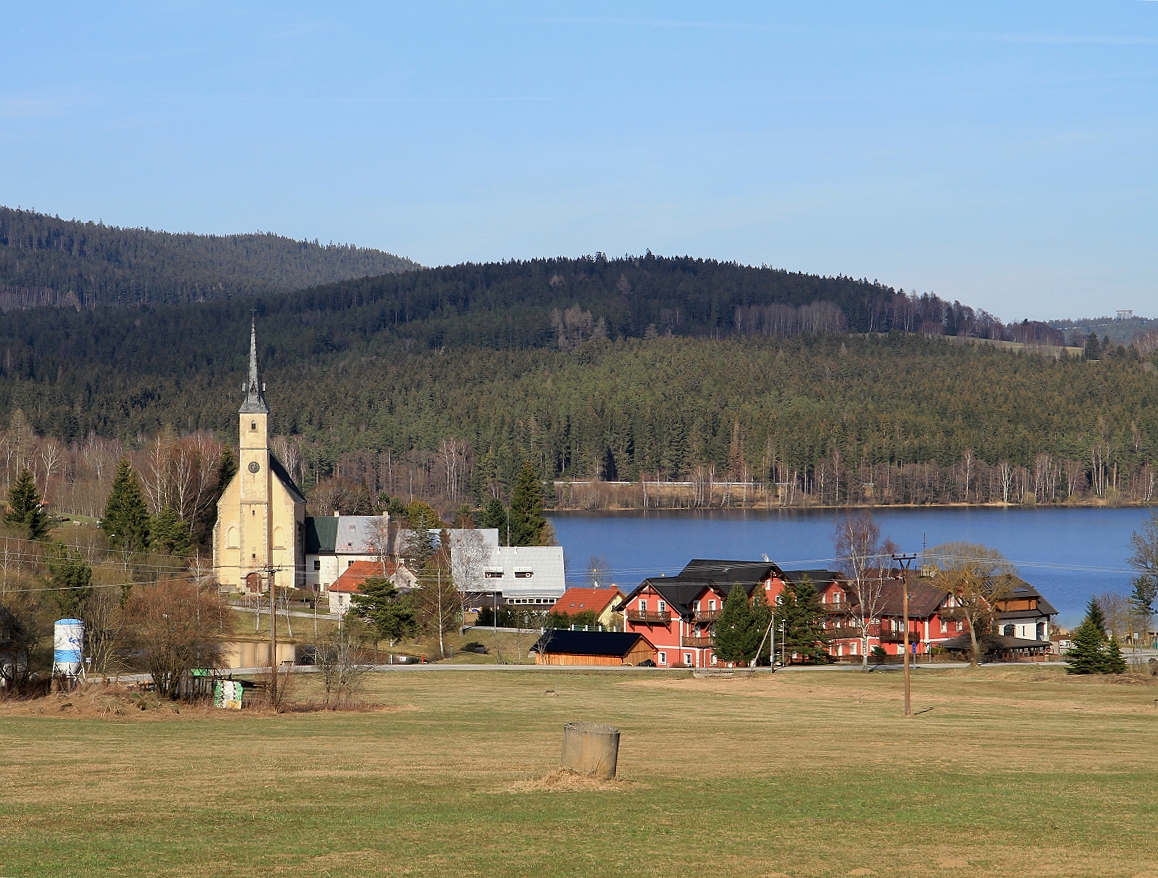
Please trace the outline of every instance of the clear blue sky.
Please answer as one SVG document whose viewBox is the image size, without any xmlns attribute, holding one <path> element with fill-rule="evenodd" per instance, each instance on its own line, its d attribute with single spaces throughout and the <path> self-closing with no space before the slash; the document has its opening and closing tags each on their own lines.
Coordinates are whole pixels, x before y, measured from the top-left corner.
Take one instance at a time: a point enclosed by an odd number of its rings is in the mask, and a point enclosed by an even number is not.
<svg viewBox="0 0 1158 878">
<path fill-rule="evenodd" d="M 986 308 L 1005 320 L 1105 314 L 1122 307 L 1158 317 L 1158 2 L 769 2 L 754 3 L 322 3 L 5 4 L 0 32 L 0 203 L 119 225 L 218 233 L 260 230 L 382 248 L 428 264 L 591 253 L 685 254 L 874 279 Z"/>
</svg>

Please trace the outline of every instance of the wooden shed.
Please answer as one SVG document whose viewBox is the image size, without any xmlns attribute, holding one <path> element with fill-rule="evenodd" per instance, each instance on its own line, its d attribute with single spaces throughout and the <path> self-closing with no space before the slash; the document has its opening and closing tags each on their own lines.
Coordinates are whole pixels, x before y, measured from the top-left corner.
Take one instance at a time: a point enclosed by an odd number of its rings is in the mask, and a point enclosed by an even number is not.
<svg viewBox="0 0 1158 878">
<path fill-rule="evenodd" d="M 535 655 L 536 664 L 551 665 L 590 665 L 613 666 L 638 665 L 646 661 L 655 662 L 656 649 L 643 635 L 636 633 L 553 630 L 547 630 L 530 649 Z"/>
</svg>

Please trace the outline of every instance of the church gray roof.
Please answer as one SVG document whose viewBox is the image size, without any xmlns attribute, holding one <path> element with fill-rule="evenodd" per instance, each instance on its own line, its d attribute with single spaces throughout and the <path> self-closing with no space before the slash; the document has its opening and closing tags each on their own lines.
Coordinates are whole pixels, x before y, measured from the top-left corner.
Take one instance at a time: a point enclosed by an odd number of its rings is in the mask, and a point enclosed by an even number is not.
<svg viewBox="0 0 1158 878">
<path fill-rule="evenodd" d="M 262 386 L 259 381 L 257 365 L 255 323 L 251 323 L 251 335 L 249 373 L 247 381 L 243 388 L 245 396 L 238 413 L 247 414 L 257 413 L 268 414 L 269 409 L 263 397 Z"/>
</svg>

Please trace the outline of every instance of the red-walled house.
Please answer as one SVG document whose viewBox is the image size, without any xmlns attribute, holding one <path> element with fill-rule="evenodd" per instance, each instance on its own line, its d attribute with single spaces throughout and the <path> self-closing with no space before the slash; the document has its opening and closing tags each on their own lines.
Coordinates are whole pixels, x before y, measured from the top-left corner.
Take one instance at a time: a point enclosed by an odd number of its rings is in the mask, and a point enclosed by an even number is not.
<svg viewBox="0 0 1158 878">
<path fill-rule="evenodd" d="M 750 596 L 757 587 L 764 588 L 768 604 L 773 604 L 784 587 L 786 574 L 772 562 L 697 559 L 692 561 L 676 576 L 647 578 L 620 603 L 625 616 L 625 630 L 642 634 L 655 646 L 657 667 L 710 667 L 720 665 L 713 652 L 712 626 L 734 584 L 739 584 Z"/>
<path fill-rule="evenodd" d="M 908 574 L 910 650 L 916 655 L 927 654 L 932 648 L 968 630 L 964 621 L 954 617 L 952 597 L 948 591 L 920 578 L 915 571 Z M 857 603 L 855 593 L 846 581 L 835 579 L 817 588 L 826 611 L 825 629 L 830 639 L 829 653 L 835 658 L 861 657 L 863 646 L 859 630 L 855 626 Z M 897 571 L 882 571 L 881 595 L 879 621 L 869 628 L 868 651 L 879 645 L 889 655 L 901 655 L 904 638 L 903 587 Z"/>
</svg>

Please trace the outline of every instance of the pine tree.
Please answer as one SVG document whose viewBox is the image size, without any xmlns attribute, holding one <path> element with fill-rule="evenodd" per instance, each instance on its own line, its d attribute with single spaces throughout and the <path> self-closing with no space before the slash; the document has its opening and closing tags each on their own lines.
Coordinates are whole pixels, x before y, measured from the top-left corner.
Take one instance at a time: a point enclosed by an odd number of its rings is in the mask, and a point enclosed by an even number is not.
<svg viewBox="0 0 1158 878">
<path fill-rule="evenodd" d="M 1066 656 L 1068 674 L 1089 674 L 1122 673 L 1127 669 L 1117 642 L 1106 637 L 1104 614 L 1096 599 L 1091 598 L 1088 604 L 1086 617 L 1073 635 L 1071 647 Z"/>
<path fill-rule="evenodd" d="M 191 553 L 191 541 L 188 528 L 171 506 L 166 506 L 149 522 L 149 536 L 150 548 L 155 552 L 177 557 L 185 557 Z"/>
<path fill-rule="evenodd" d="M 1104 673 L 1121 674 L 1127 670 L 1127 666 L 1116 638 L 1111 637 L 1104 651 Z"/>
<path fill-rule="evenodd" d="M 45 552 L 45 561 L 48 572 L 47 581 L 62 614 L 71 618 L 83 618 L 92 592 L 92 569 L 78 552 L 75 552 L 62 543 L 53 541 Z"/>
<path fill-rule="evenodd" d="M 1095 332 L 1091 332 L 1087 338 L 1084 347 L 1084 356 L 1086 360 L 1101 360 L 1102 347 Z"/>
<path fill-rule="evenodd" d="M 492 497 L 481 513 L 480 527 L 498 529 L 500 533 L 500 544 L 506 544 L 507 511 L 501 500 L 496 497 Z"/>
<path fill-rule="evenodd" d="M 352 595 L 352 604 L 357 613 L 374 626 L 379 638 L 388 640 L 391 644 L 413 633 L 415 629 L 415 620 L 413 602 L 409 596 L 403 597 L 389 580 L 381 577 L 372 577 L 365 580 L 359 587 L 359 593 Z"/>
<path fill-rule="evenodd" d="M 1132 614 L 1137 621 L 1137 629 L 1140 633 L 1143 645 L 1148 645 L 1150 641 L 1150 633 L 1151 625 L 1154 614 L 1154 603 L 1158 596 L 1158 582 L 1151 576 L 1144 575 L 1136 578 L 1133 583 L 1133 589 L 1129 600 Z"/>
<path fill-rule="evenodd" d="M 1066 654 L 1067 674 L 1090 674 L 1103 672 L 1104 663 L 1102 650 L 1105 637 L 1087 615 L 1072 636 L 1070 649 Z"/>
<path fill-rule="evenodd" d="M 143 551 L 148 545 L 149 519 L 147 508 L 135 474 L 127 459 L 121 458 L 102 520 L 101 525 L 106 534 L 110 548 L 133 552 Z"/>
<path fill-rule="evenodd" d="M 1106 622 L 1104 613 L 1100 605 L 1095 597 L 1091 597 L 1087 605 L 1087 613 L 1085 618 L 1093 624 L 1100 634 L 1103 641 L 1105 640 Z"/>
<path fill-rule="evenodd" d="M 805 576 L 798 582 L 787 582 L 778 611 L 784 621 L 783 647 L 787 656 L 797 655 L 805 663 L 826 661 L 828 656 L 826 647 L 828 640 L 821 623 L 826 613 L 810 577 Z"/>
<path fill-rule="evenodd" d="M 732 663 L 745 663 L 753 657 L 756 644 L 752 642 L 753 616 L 747 594 L 741 585 L 734 584 L 713 627 L 714 652 L 721 661 Z"/>
<path fill-rule="evenodd" d="M 549 535 L 548 522 L 542 514 L 543 497 L 541 484 L 533 464 L 529 460 L 523 465 L 512 493 L 509 513 L 510 519 L 510 545 L 519 546 L 539 546 L 549 544 Z"/>
<path fill-rule="evenodd" d="M 49 521 L 42 508 L 41 499 L 31 472 L 26 466 L 20 472 L 16 481 L 11 487 L 8 502 L 8 509 L 3 520 L 8 526 L 22 530 L 26 534 L 28 539 L 37 540 L 42 539 L 49 531 Z"/>
</svg>

